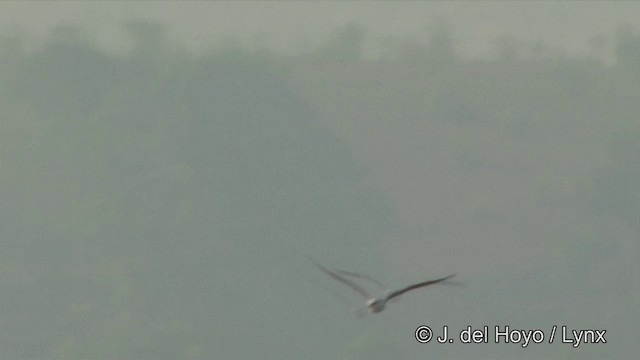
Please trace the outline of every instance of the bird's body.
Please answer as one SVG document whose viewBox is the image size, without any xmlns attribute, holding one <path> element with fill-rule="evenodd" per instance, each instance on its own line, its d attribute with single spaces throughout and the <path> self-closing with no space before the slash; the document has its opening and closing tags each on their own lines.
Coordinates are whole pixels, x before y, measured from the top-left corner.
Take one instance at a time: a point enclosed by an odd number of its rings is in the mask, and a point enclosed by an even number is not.
<svg viewBox="0 0 640 360">
<path fill-rule="evenodd" d="M 376 313 L 380 312 L 385 309 L 386 305 L 386 299 L 384 299 L 370 298 L 367 302 L 366 304 L 368 309 L 370 313 Z"/>
<path fill-rule="evenodd" d="M 346 271 L 331 271 L 310 258 L 311 261 L 321 270 L 336 280 L 341 282 L 365 298 L 366 302 L 366 306 L 369 313 L 378 313 L 384 310 L 388 302 L 396 299 L 403 294 L 416 289 L 443 282 L 455 276 L 454 274 L 438 279 L 425 281 L 397 290 L 386 293 L 383 297 L 378 298 L 371 296 L 365 289 L 340 274 L 355 277 L 367 279 L 372 281 L 381 286 L 382 286 L 379 282 L 368 276 Z"/>
</svg>

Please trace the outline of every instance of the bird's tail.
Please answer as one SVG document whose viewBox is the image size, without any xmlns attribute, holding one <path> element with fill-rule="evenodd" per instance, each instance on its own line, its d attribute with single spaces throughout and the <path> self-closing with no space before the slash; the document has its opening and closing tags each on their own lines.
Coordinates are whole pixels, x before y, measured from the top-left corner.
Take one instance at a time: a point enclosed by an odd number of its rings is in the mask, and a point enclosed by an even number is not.
<svg viewBox="0 0 640 360">
<path fill-rule="evenodd" d="M 360 306 L 358 307 L 353 308 L 353 313 L 357 319 L 361 319 L 365 317 L 367 315 L 368 311 L 366 307 Z"/>
</svg>

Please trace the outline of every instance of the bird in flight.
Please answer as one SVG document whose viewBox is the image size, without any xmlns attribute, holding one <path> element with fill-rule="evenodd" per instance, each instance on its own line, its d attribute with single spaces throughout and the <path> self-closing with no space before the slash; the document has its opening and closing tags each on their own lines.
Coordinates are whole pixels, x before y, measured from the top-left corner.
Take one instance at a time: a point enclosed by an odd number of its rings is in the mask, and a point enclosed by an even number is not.
<svg viewBox="0 0 640 360">
<path fill-rule="evenodd" d="M 455 274 L 440 278 L 426 281 L 411 285 L 395 291 L 387 291 L 384 296 L 377 298 L 369 294 L 365 289 L 346 277 L 347 276 L 358 278 L 366 279 L 375 283 L 380 287 L 384 287 L 381 283 L 369 276 L 347 271 L 337 270 L 333 271 L 328 269 L 309 257 L 309 260 L 322 271 L 334 279 L 348 286 L 360 295 L 365 298 L 366 304 L 366 310 L 370 313 L 378 313 L 384 310 L 388 302 L 395 300 L 403 294 L 416 289 L 443 282 L 455 276 Z M 358 312 L 356 313 L 360 318 L 363 314 Z"/>
</svg>

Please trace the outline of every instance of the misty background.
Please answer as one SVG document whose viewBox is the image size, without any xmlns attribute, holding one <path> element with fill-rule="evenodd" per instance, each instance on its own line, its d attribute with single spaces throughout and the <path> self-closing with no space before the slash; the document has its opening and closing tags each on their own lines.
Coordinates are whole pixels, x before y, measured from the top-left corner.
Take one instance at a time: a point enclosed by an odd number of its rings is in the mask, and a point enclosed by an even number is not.
<svg viewBox="0 0 640 360">
<path fill-rule="evenodd" d="M 0 345 L 5 357 L 16 359 L 522 359 L 631 359 L 639 350 L 640 284 L 640 28 L 629 20 L 640 14 L 640 5 L 618 3 L 348 4 L 328 3 L 185 3 L 6 3 L 0 4 Z M 585 344 L 576 349 L 567 344 L 418 344 L 413 331 L 423 323 L 438 329 L 447 324 L 455 335 L 468 325 L 542 330 L 548 335 L 553 324 L 578 329 L 607 329 L 607 344 Z M 366 273 L 394 288 L 456 272 L 464 286 L 436 286 L 409 294 L 381 313 L 358 321 L 350 311 L 362 300 L 309 264 L 306 254 L 329 267 Z"/>
</svg>

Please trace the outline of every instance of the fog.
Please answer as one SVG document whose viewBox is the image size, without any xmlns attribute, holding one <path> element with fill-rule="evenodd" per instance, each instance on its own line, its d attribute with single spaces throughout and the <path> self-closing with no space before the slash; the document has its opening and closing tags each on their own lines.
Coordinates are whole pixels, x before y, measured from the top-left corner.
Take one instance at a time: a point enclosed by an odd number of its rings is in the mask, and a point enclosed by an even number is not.
<svg viewBox="0 0 640 360">
<path fill-rule="evenodd" d="M 484 3 L 337 4 L 227 3 L 74 3 L 0 3 L 0 281 L 0 347 L 7 358 L 18 359 L 560 359 L 632 359 L 638 350 L 640 303 L 640 71 L 640 30 L 628 21 L 640 8 L 631 3 Z M 392 288 L 455 273 L 458 286 L 438 285 L 407 293 L 382 312 L 358 320 L 351 311 L 365 302 L 348 288 L 315 268 L 307 256 L 331 268 L 367 273 Z M 549 345 L 552 327 L 574 330 L 606 330 L 605 343 L 564 344 L 560 335 Z M 494 344 L 494 327 L 543 331 L 543 343 Z M 420 344 L 413 335 L 420 325 L 429 325 L 439 337 L 445 324 L 455 342 Z M 488 343 L 463 344 L 457 335 L 468 326 L 478 329 L 489 326 Z M 603 20 L 594 27 L 585 18 Z"/>
</svg>

